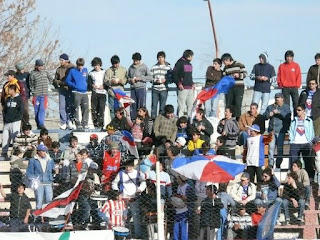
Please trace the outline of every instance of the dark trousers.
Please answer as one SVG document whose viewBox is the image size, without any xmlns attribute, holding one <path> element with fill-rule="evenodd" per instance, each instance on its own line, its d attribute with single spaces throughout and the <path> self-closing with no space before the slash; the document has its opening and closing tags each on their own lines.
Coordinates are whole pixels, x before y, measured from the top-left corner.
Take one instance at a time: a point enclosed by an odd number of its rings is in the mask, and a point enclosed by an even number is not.
<svg viewBox="0 0 320 240">
<path fill-rule="evenodd" d="M 80 125 L 80 122 L 79 107 L 81 108 L 81 125 L 84 127 L 88 125 L 89 111 L 89 102 L 87 93 L 83 94 L 84 93 L 74 92 L 73 95 L 74 99 L 74 103 L 75 121 L 77 127 L 81 126 Z"/>
<path fill-rule="evenodd" d="M 131 108 L 131 119 L 136 119 L 137 113 L 137 109 L 139 109 L 141 107 L 145 107 L 146 105 L 146 88 L 140 88 L 136 89 L 135 88 L 131 89 L 131 97 L 135 102 L 136 103 L 132 103 Z"/>
<path fill-rule="evenodd" d="M 250 182 L 254 182 L 255 176 L 256 174 L 257 179 L 257 183 L 261 182 L 262 180 L 262 171 L 261 167 L 252 166 L 248 166 L 247 169 L 248 174 L 249 172 L 250 178 Z"/>
<path fill-rule="evenodd" d="M 93 123 L 95 128 L 103 128 L 104 124 L 104 117 L 106 101 L 106 95 L 104 94 L 97 93 L 94 91 L 92 92 L 91 101 L 92 117 Z"/>
<path fill-rule="evenodd" d="M 220 146 L 217 152 L 217 155 L 222 155 L 230 158 L 236 160 L 235 151 L 235 147 L 231 146 L 222 146 L 221 148 Z"/>
<path fill-rule="evenodd" d="M 153 90 L 152 91 L 152 101 L 151 114 L 151 118 L 154 119 L 157 117 L 158 113 L 158 102 L 159 104 L 159 114 L 163 114 L 164 112 L 164 107 L 165 107 L 168 94 L 168 91 L 166 90 L 161 91 Z"/>
<path fill-rule="evenodd" d="M 297 109 L 298 103 L 299 93 L 297 88 L 284 88 L 283 87 L 282 92 L 284 96 L 284 103 L 290 106 L 290 96 L 291 96 L 293 104 L 294 114 L 295 112 L 296 107 Z"/>
<path fill-rule="evenodd" d="M 301 153 L 305 164 L 305 169 L 310 177 L 313 178 L 315 173 L 313 166 L 313 157 L 311 157 L 311 148 L 310 144 L 290 144 L 290 157 L 289 168 L 291 169 L 293 163 L 299 159 Z"/>
<path fill-rule="evenodd" d="M 22 123 L 22 127 L 23 126 L 27 124 L 29 124 L 29 104 L 28 99 L 25 99 L 23 103 L 24 103 L 24 110 L 21 123 Z"/>
<path fill-rule="evenodd" d="M 115 100 L 116 100 L 114 96 L 115 95 L 109 94 L 108 95 L 108 102 L 110 113 L 110 119 L 113 119 L 115 116 Z M 119 105 L 118 103 L 117 105 Z"/>
<path fill-rule="evenodd" d="M 231 88 L 227 94 L 226 95 L 226 106 L 230 106 L 231 105 L 235 107 L 235 111 L 234 116 L 237 118 L 239 118 L 241 114 L 242 102 L 244 91 L 244 86 L 238 86 Z"/>
</svg>

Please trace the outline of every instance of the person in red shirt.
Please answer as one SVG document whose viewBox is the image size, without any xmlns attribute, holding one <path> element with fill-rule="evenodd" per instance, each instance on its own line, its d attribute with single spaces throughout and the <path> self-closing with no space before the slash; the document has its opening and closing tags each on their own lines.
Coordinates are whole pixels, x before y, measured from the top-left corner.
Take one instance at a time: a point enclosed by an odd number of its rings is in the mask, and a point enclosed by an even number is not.
<svg viewBox="0 0 320 240">
<path fill-rule="evenodd" d="M 265 203 L 261 203 L 263 204 L 258 204 L 257 207 L 257 211 L 253 213 L 252 214 L 251 216 L 252 220 L 252 226 L 258 226 L 267 210 L 267 204 Z"/>
<path fill-rule="evenodd" d="M 291 96 L 293 104 L 293 108 L 296 109 L 298 102 L 299 94 L 298 89 L 301 88 L 301 70 L 299 64 L 293 61 L 294 57 L 294 54 L 292 50 L 288 50 L 285 54 L 285 62 L 280 65 L 278 69 L 277 81 L 280 88 L 282 88 L 282 92 L 284 96 L 284 103 L 289 105 L 290 107 L 290 96 Z"/>
</svg>

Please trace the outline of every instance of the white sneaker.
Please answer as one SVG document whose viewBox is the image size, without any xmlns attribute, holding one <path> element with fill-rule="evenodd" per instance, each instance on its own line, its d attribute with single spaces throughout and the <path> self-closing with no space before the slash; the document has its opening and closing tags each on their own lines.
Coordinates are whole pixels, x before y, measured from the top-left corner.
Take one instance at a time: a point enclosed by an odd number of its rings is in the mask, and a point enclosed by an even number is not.
<svg viewBox="0 0 320 240">
<path fill-rule="evenodd" d="M 77 129 L 76 128 L 76 126 L 70 121 L 68 124 L 68 128 L 71 130 Z"/>
<path fill-rule="evenodd" d="M 66 124 L 60 124 L 59 126 L 61 130 L 66 130 L 67 126 Z"/>
</svg>

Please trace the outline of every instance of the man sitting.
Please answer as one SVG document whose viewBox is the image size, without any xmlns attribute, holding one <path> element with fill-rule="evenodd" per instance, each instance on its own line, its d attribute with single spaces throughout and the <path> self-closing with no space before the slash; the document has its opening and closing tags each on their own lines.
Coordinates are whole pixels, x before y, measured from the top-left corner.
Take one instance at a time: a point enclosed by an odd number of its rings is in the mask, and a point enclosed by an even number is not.
<svg viewBox="0 0 320 240">
<path fill-rule="evenodd" d="M 18 134 L 15 139 L 13 145 L 13 154 L 16 155 L 23 153 L 23 157 L 27 158 L 31 158 L 35 155 L 37 147 L 38 138 L 36 134 L 35 134 L 31 131 L 32 127 L 30 124 L 24 124 L 22 128 L 22 133 Z"/>
</svg>

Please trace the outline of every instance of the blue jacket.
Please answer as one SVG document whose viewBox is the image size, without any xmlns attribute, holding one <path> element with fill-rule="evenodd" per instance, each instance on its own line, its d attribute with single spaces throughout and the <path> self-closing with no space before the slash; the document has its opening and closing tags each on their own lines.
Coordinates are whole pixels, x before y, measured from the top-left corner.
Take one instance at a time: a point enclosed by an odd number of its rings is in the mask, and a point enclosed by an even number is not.
<svg viewBox="0 0 320 240">
<path fill-rule="evenodd" d="M 309 143 L 312 143 L 312 141 L 315 135 L 314 131 L 313 120 L 308 117 L 306 117 L 304 121 L 305 135 Z M 289 134 L 290 144 L 292 144 L 295 138 L 297 131 L 296 132 L 297 127 L 298 117 L 294 117 L 294 118 L 291 122 L 290 128 L 289 130 Z"/>
<path fill-rule="evenodd" d="M 86 93 L 87 91 L 87 82 L 88 72 L 87 68 L 83 68 L 81 71 L 77 68 L 73 67 L 69 72 L 65 80 L 65 83 L 70 87 L 72 91 L 78 91 L 76 92 Z"/>
<path fill-rule="evenodd" d="M 278 196 L 278 188 L 279 188 L 281 184 L 279 180 L 273 175 L 268 182 L 264 182 L 258 183 L 260 188 L 265 187 L 263 186 L 268 186 L 268 200 L 275 200 Z M 257 193 L 257 199 L 261 199 L 261 193 Z"/>
<path fill-rule="evenodd" d="M 273 131 L 276 133 L 285 133 L 288 131 L 290 124 L 291 117 L 291 113 L 290 106 L 286 104 L 284 104 L 281 106 L 275 105 L 277 104 L 273 104 L 268 106 L 263 116 L 266 120 L 270 119 L 269 124 L 268 131 L 269 133 Z M 272 112 L 276 109 L 280 112 L 278 114 L 274 114 L 271 118 L 270 116 L 270 112 Z"/>
<path fill-rule="evenodd" d="M 40 161 L 38 160 L 39 156 L 37 155 L 33 158 L 30 159 L 29 162 L 26 174 L 28 179 L 30 180 L 33 179 L 38 178 L 41 183 L 45 183 L 48 184 L 52 183 L 53 179 L 53 171 L 55 167 L 54 161 L 50 158 L 49 154 L 47 154 L 47 164 L 45 172 L 43 172 Z"/>
</svg>

